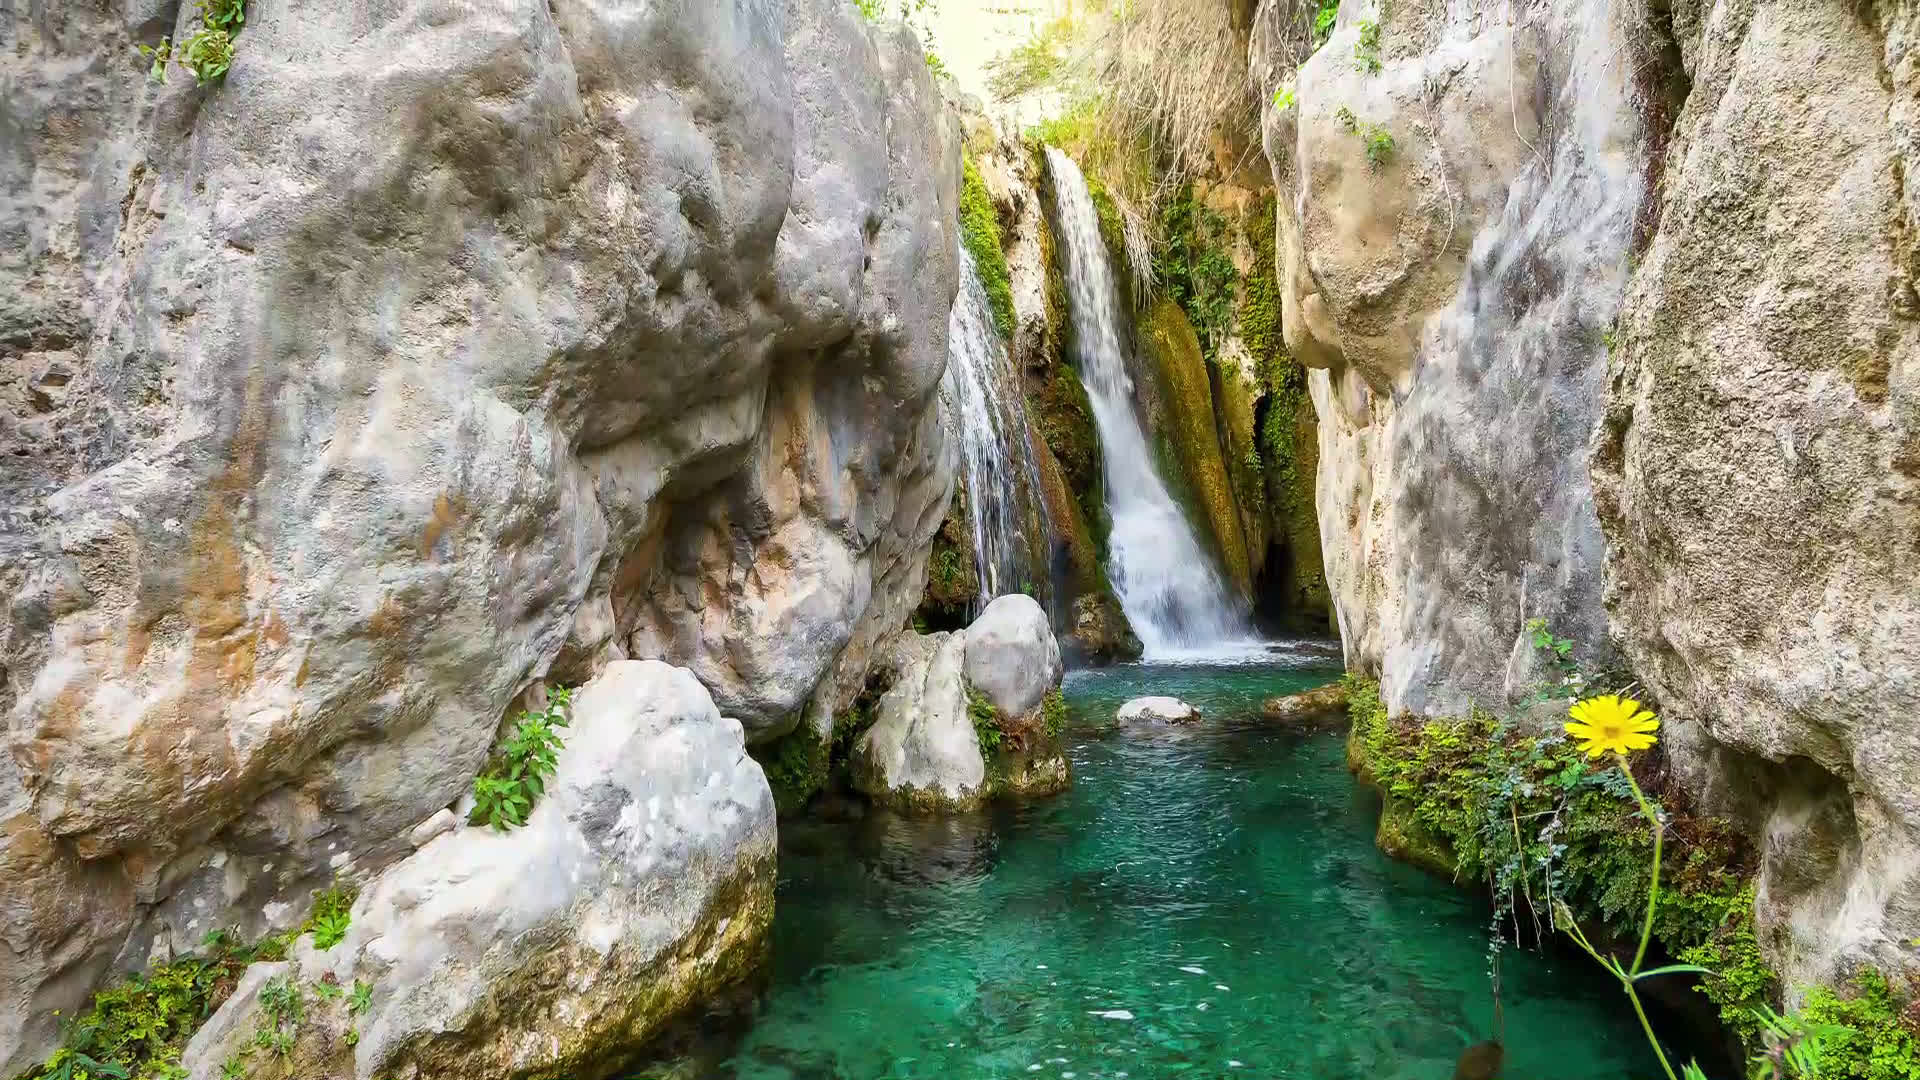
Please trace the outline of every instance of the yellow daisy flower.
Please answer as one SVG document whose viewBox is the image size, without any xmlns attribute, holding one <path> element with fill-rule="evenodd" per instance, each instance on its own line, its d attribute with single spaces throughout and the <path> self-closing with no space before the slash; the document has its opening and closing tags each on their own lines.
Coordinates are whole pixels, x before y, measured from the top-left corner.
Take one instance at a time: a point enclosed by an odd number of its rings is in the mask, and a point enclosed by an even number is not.
<svg viewBox="0 0 1920 1080">
<path fill-rule="evenodd" d="M 1659 725 L 1654 713 L 1643 709 L 1638 701 L 1613 695 L 1603 695 L 1574 703 L 1569 710 L 1572 720 L 1565 725 L 1566 731 L 1576 740 L 1577 748 L 1594 758 L 1609 752 L 1622 754 L 1651 747 L 1657 739 L 1653 733 Z"/>
</svg>

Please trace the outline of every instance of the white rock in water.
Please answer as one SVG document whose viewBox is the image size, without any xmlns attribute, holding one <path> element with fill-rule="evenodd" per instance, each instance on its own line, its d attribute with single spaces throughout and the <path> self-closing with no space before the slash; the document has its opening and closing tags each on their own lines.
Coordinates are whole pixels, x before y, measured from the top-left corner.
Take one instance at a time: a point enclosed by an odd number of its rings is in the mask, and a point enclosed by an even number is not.
<svg viewBox="0 0 1920 1080">
<path fill-rule="evenodd" d="M 1130 700 L 1120 707 L 1116 718 L 1122 723 L 1149 723 L 1172 724 L 1190 723 L 1199 720 L 1199 711 L 1192 705 L 1176 698 L 1165 696 L 1149 696 Z"/>
</svg>

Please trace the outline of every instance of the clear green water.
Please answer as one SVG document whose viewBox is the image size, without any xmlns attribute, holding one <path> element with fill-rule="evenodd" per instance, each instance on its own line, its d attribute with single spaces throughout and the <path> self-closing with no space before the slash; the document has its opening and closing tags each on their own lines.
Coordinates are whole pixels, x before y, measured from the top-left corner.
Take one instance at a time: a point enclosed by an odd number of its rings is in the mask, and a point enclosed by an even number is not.
<svg viewBox="0 0 1920 1080">
<path fill-rule="evenodd" d="M 1345 770 L 1339 737 L 1283 735 L 1254 719 L 1263 696 L 1321 684 L 1339 673 L 1319 659 L 1310 667 L 1120 667 L 1069 675 L 1065 690 L 1075 713 L 1072 792 L 1056 799 L 955 820 L 916 821 L 887 816 L 850 824 L 784 823 L 771 986 L 756 1019 L 723 1061 L 698 1072 L 749 1080 L 906 1077 L 973 1078 L 1259 1077 L 1447 1079 L 1462 1048 L 1487 1036 L 1492 1010 L 1486 974 L 1486 911 L 1472 895 L 1381 856 L 1371 842 L 1376 809 Z M 1577 963 L 1507 950 L 1503 959 L 1509 1077 L 1566 1080 L 1654 1076 L 1658 1072 L 1617 990 Z M 1110 729 L 1115 706 L 1147 692 L 1177 694 L 1208 715 L 1199 730 L 1147 738 Z"/>
</svg>

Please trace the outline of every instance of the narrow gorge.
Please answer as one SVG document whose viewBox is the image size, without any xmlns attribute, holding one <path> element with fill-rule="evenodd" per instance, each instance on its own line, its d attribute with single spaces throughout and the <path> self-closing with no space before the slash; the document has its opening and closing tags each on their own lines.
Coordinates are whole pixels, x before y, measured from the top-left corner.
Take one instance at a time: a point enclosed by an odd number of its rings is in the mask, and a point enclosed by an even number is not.
<svg viewBox="0 0 1920 1080">
<path fill-rule="evenodd" d="M 0 14 L 0 715 L 0 1078 L 7 1080 L 784 1080 L 882 1077 L 1920 1078 L 1920 250 L 1906 165 L 1920 162 L 1920 10 L 1905 0 L 799 0 L 28 0 Z"/>
</svg>

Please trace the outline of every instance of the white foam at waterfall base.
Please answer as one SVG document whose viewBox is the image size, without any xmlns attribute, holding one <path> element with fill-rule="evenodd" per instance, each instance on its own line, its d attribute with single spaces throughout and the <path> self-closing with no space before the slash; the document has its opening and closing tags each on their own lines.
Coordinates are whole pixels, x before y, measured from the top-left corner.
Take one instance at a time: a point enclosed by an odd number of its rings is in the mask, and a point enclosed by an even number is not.
<svg viewBox="0 0 1920 1080">
<path fill-rule="evenodd" d="M 948 362 L 941 388 L 943 412 L 960 447 L 980 605 L 1021 586 L 1019 477 L 1034 471 L 1026 440 L 1024 410 L 1016 394 L 1004 394 L 1001 389 L 1018 385 L 992 316 L 990 303 L 971 255 L 961 248 L 962 286 L 950 316 Z"/>
<path fill-rule="evenodd" d="M 1066 154 L 1048 146 L 1047 155 L 1054 184 L 1076 366 L 1089 398 L 1101 444 L 1110 529 L 1108 573 L 1122 607 L 1149 660 L 1211 657 L 1260 649 L 1236 602 L 1157 472 L 1132 401 L 1132 386 L 1120 345 L 1118 297 L 1097 217 L 1082 171 Z"/>
</svg>

